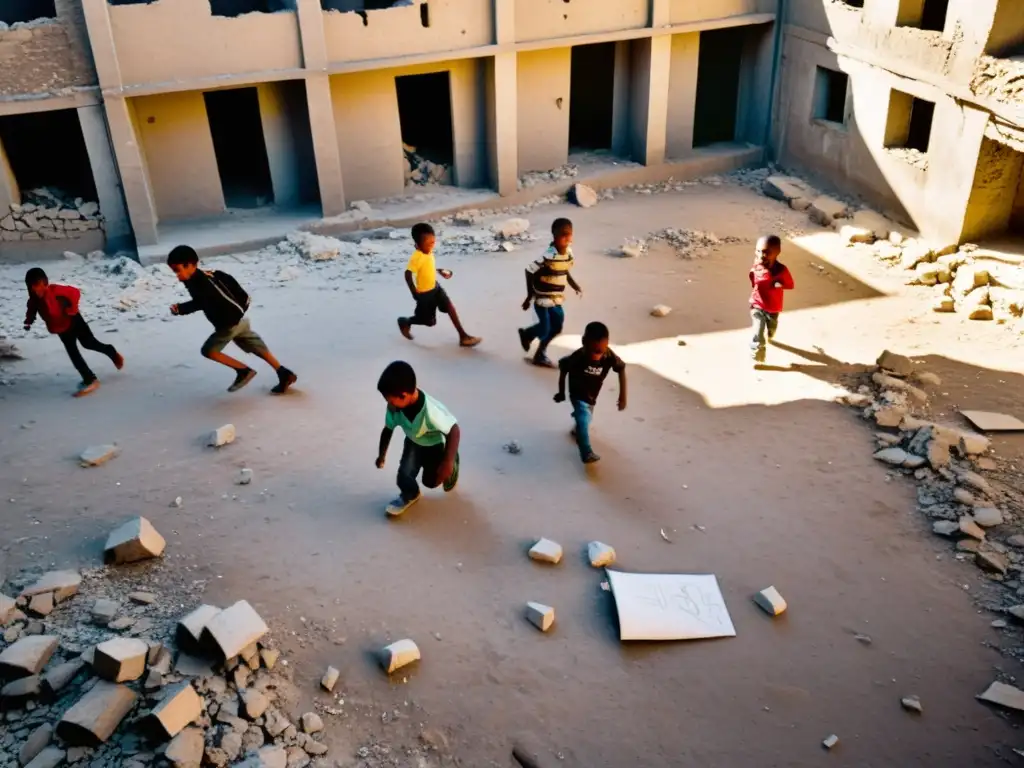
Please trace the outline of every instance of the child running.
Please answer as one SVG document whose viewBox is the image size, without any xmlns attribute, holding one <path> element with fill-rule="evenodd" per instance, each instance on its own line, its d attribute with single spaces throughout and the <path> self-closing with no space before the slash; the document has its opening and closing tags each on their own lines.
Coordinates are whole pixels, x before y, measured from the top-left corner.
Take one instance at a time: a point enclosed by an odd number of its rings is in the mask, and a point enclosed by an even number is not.
<svg viewBox="0 0 1024 768">
<path fill-rule="evenodd" d="M 422 497 L 416 478 L 422 470 L 422 483 L 429 489 L 443 484 L 444 491 L 449 492 L 455 488 L 459 475 L 459 459 L 460 429 L 455 418 L 445 406 L 418 388 L 414 370 L 407 362 L 395 361 L 388 365 L 380 376 L 377 388 L 387 402 L 385 425 L 380 436 L 376 467 L 382 470 L 394 428 L 401 428 L 406 435 L 397 477 L 400 495 L 386 507 L 387 516 L 400 516 Z"/>
<path fill-rule="evenodd" d="M 615 371 L 618 375 L 619 386 L 618 411 L 624 411 L 627 405 L 627 388 L 625 364 L 609 347 L 609 331 L 605 323 L 593 322 L 586 326 L 582 340 L 582 347 L 559 361 L 559 376 L 558 391 L 553 400 L 560 403 L 566 400 L 566 378 L 569 383 L 569 396 L 576 425 L 572 432 L 578 446 L 581 459 L 585 465 L 597 462 L 601 459 L 592 449 L 590 441 L 590 427 L 596 402 L 604 381 L 610 371 Z"/>
<path fill-rule="evenodd" d="M 783 308 L 784 298 L 784 291 L 794 289 L 794 280 L 787 267 L 777 260 L 781 250 L 781 239 L 776 235 L 761 237 L 757 242 L 755 252 L 755 261 L 749 273 L 749 277 L 752 288 L 750 298 L 751 316 L 753 323 L 753 336 L 750 346 L 755 366 L 764 364 L 766 355 L 766 335 L 768 341 L 773 339 L 777 330 L 779 315 Z"/>
<path fill-rule="evenodd" d="M 546 355 L 548 344 L 561 333 L 564 325 L 564 314 L 563 303 L 566 284 L 572 287 L 578 296 L 582 296 L 582 290 L 569 273 L 574 264 L 572 249 L 573 225 L 569 219 L 559 218 L 552 223 L 552 242 L 542 258 L 530 264 L 526 270 L 527 296 L 522 305 L 524 311 L 528 310 L 532 301 L 538 320 L 532 327 L 519 329 L 520 341 L 524 351 L 529 352 L 533 340 L 539 340 L 539 346 L 533 358 L 534 364 L 543 367 L 555 368 L 554 364 Z"/>
<path fill-rule="evenodd" d="M 435 325 L 438 310 L 448 315 L 459 336 L 461 347 L 476 347 L 483 339 L 468 334 L 462 325 L 457 312 L 444 289 L 437 284 L 437 274 L 448 280 L 454 275 L 449 269 L 437 269 L 433 251 L 436 240 L 435 232 L 429 224 L 418 223 L 412 227 L 411 234 L 416 247 L 406 267 L 405 279 L 415 302 L 414 314 L 410 317 L 399 317 L 398 324 L 400 331 L 405 338 L 412 340 L 411 325 L 421 325 L 431 327 Z"/>
<path fill-rule="evenodd" d="M 200 349 L 203 356 L 235 370 L 236 378 L 227 391 L 235 392 L 250 382 L 257 375 L 255 371 L 240 361 L 223 353 L 228 343 L 233 342 L 243 351 L 261 358 L 274 368 L 278 376 L 278 383 L 270 391 L 274 394 L 284 394 L 297 380 L 296 374 L 284 367 L 270 351 L 264 341 L 251 327 L 246 312 L 250 304 L 250 298 L 233 277 L 221 271 L 205 271 L 198 268 L 198 254 L 190 246 L 180 245 L 172 249 L 167 259 L 168 266 L 185 286 L 191 297 L 191 301 L 170 306 L 172 315 L 186 315 L 202 310 L 215 329 Z"/>
<path fill-rule="evenodd" d="M 29 295 L 24 326 L 25 332 L 30 329 L 37 316 L 41 316 L 49 332 L 58 335 L 82 380 L 73 397 L 81 397 L 90 394 L 99 387 L 99 380 L 86 363 L 78 347 L 79 342 L 83 348 L 105 354 L 118 370 L 123 369 L 124 359 L 113 346 L 97 341 L 86 321 L 79 312 L 80 290 L 72 286 L 49 283 L 46 273 L 40 267 L 27 270 L 25 280 Z"/>
</svg>

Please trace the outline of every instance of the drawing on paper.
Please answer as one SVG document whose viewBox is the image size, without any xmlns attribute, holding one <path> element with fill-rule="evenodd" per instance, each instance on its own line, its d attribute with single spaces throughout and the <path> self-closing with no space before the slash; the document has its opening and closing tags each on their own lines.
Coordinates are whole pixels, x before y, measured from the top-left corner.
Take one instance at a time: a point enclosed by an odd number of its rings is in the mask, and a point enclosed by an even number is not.
<svg viewBox="0 0 1024 768">
<path fill-rule="evenodd" d="M 667 574 L 648 574 L 628 573 L 608 570 L 607 574 L 618 612 L 621 640 L 680 640 L 735 636 L 736 633 L 717 582 L 715 575 Z"/>
</svg>

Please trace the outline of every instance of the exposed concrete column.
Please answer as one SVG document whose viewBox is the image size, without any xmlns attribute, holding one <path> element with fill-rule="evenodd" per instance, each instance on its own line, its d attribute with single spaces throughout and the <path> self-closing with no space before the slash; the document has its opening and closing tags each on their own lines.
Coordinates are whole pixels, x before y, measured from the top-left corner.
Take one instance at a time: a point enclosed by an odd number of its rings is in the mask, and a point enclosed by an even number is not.
<svg viewBox="0 0 1024 768">
<path fill-rule="evenodd" d="M 651 4 L 650 15 L 651 27 L 656 28 L 669 25 L 670 21 L 671 0 L 650 0 Z"/>
<path fill-rule="evenodd" d="M 11 168 L 6 152 L 0 140 L 0 216 L 7 216 L 11 204 L 21 204 L 21 194 L 19 186 Z"/>
<path fill-rule="evenodd" d="M 631 135 L 630 116 L 631 41 L 617 41 L 615 45 L 615 54 L 613 84 L 612 128 L 612 152 L 617 155 L 625 157 L 629 155 L 631 151 L 630 139 Z"/>
<path fill-rule="evenodd" d="M 110 139 L 121 180 L 124 197 L 137 245 L 152 245 L 157 243 L 157 215 L 142 149 L 138 137 L 131 104 L 124 97 L 107 95 L 104 101 L 105 110 Z"/>
<path fill-rule="evenodd" d="M 663 162 L 666 156 L 667 122 L 672 39 L 670 35 L 662 35 L 643 40 L 634 41 L 632 62 L 633 82 L 633 108 L 632 153 L 633 159 L 646 165 L 654 165 Z"/>
<path fill-rule="evenodd" d="M 77 108 L 78 115 L 96 189 L 100 210 L 103 215 L 108 248 L 115 250 L 130 246 L 132 230 L 124 200 L 102 105 Z"/>
<path fill-rule="evenodd" d="M 323 217 L 339 215 L 345 211 L 346 205 L 342 175 L 339 142 L 339 137 L 337 132 L 329 76 L 325 73 L 310 73 L 306 80 L 306 92 L 311 134 L 319 187 L 322 212 Z"/>
<path fill-rule="evenodd" d="M 105 91 L 112 89 L 120 90 L 123 84 L 113 36 L 107 0 L 82 0 L 82 8 L 85 18 L 93 59 L 101 89 Z"/>
<path fill-rule="evenodd" d="M 515 42 L 515 0 L 493 0 L 493 6 L 495 29 L 495 44 L 510 44 Z"/>
<path fill-rule="evenodd" d="M 328 61 L 326 41 L 323 20 L 323 11 L 319 0 L 298 0 L 297 8 L 303 63 L 306 69 L 322 72 L 326 72 Z"/>
<path fill-rule="evenodd" d="M 487 112 L 487 135 L 490 183 L 500 195 L 509 195 L 517 192 L 518 180 L 518 87 L 517 54 L 513 51 L 498 54 L 488 61 L 486 90 Z"/>
</svg>

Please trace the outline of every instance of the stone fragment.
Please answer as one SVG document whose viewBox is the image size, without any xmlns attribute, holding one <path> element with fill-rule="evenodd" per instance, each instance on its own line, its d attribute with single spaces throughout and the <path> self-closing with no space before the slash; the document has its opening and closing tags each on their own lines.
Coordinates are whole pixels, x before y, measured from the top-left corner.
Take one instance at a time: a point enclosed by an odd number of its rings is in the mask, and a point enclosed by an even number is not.
<svg viewBox="0 0 1024 768">
<path fill-rule="evenodd" d="M 793 199 L 811 198 L 815 192 L 802 180 L 793 176 L 774 175 L 766 178 L 762 183 L 761 187 L 763 194 L 773 199 L 787 202 Z"/>
<path fill-rule="evenodd" d="M 77 571 L 68 570 L 64 571 L 55 571 L 47 572 L 33 584 L 21 592 L 21 597 L 30 598 L 35 595 L 50 592 L 54 593 L 55 602 L 60 603 L 77 593 L 82 580 L 81 576 Z"/>
<path fill-rule="evenodd" d="M 522 218 L 511 218 L 499 224 L 492 225 L 492 230 L 496 236 L 505 239 L 510 239 L 524 235 L 528 230 L 530 226 L 530 222 L 526 219 Z"/>
<path fill-rule="evenodd" d="M 869 244 L 874 243 L 877 238 L 872 230 L 854 225 L 845 225 L 839 228 L 839 236 L 844 242 Z"/>
<path fill-rule="evenodd" d="M 15 599 L 8 596 L 0 592 L 0 626 L 7 624 L 11 617 L 17 609 L 17 605 Z"/>
<path fill-rule="evenodd" d="M 55 695 L 61 691 L 75 678 L 85 665 L 85 661 L 81 659 L 75 659 L 56 666 L 47 671 L 42 678 L 43 689 L 50 695 Z"/>
<path fill-rule="evenodd" d="M 202 714 L 202 700 L 189 682 L 185 681 L 177 684 L 167 689 L 161 701 L 153 710 L 151 716 L 156 724 L 161 728 L 166 737 L 171 738 L 177 735 L 188 725 L 196 721 Z"/>
<path fill-rule="evenodd" d="M 972 494 L 966 489 L 957 487 L 953 492 L 953 497 L 955 501 L 961 504 L 972 507 L 976 505 L 976 500 Z"/>
<path fill-rule="evenodd" d="M 1008 568 L 1008 564 L 1006 558 L 1002 555 L 993 551 L 978 550 L 975 554 L 975 562 L 981 570 L 992 573 L 1005 575 Z"/>
<path fill-rule="evenodd" d="M 179 620 L 176 631 L 176 636 L 179 644 L 193 650 L 198 648 L 202 640 L 202 633 L 208 623 L 221 612 L 220 608 L 204 603 Z"/>
<path fill-rule="evenodd" d="M 544 538 L 542 538 L 533 545 L 529 552 L 529 557 L 534 560 L 554 564 L 559 563 L 562 557 L 562 547 L 554 541 Z"/>
<path fill-rule="evenodd" d="M 984 540 L 986 535 L 983 529 L 977 525 L 971 516 L 965 515 L 960 518 L 958 524 L 959 529 L 962 533 L 979 541 Z"/>
<path fill-rule="evenodd" d="M 882 388 L 904 393 L 915 400 L 922 403 L 926 403 L 928 399 L 927 393 L 903 380 L 880 372 L 877 372 L 872 375 L 872 379 L 875 384 Z"/>
<path fill-rule="evenodd" d="M 159 690 L 164 686 L 165 682 L 163 673 L 156 669 L 150 668 L 147 673 L 146 677 L 143 684 L 143 689 L 148 692 Z"/>
<path fill-rule="evenodd" d="M 212 674 L 212 666 L 210 662 L 205 659 L 185 653 L 179 653 L 174 666 L 175 673 L 186 677 L 205 677 Z"/>
<path fill-rule="evenodd" d="M 755 594 L 753 598 L 754 602 L 767 613 L 772 616 L 777 616 L 786 611 L 787 603 L 774 586 L 769 587 Z"/>
<path fill-rule="evenodd" d="M 137 604 L 144 605 L 150 605 L 156 601 L 157 597 L 154 593 L 141 591 L 128 593 L 128 599 Z"/>
<path fill-rule="evenodd" d="M 253 470 L 249 468 L 244 468 L 239 470 L 236 480 L 236 484 L 241 485 L 249 485 L 253 478 Z"/>
<path fill-rule="evenodd" d="M 892 405 L 879 408 L 875 411 L 874 416 L 876 422 L 879 426 L 890 428 L 899 426 L 908 413 L 906 407 Z"/>
<path fill-rule="evenodd" d="M 981 542 L 972 538 L 957 541 L 956 551 L 971 554 L 975 554 L 980 550 Z"/>
<path fill-rule="evenodd" d="M 588 544 L 587 554 L 591 565 L 596 568 L 602 568 L 612 565 L 616 559 L 616 554 L 614 549 L 608 545 L 598 541 L 593 541 Z"/>
<path fill-rule="evenodd" d="M 936 387 L 941 385 L 941 378 L 937 375 L 931 372 L 923 371 L 915 371 L 912 375 L 912 379 L 916 382 L 923 385 Z"/>
<path fill-rule="evenodd" d="M 218 428 L 210 433 L 207 438 L 207 445 L 210 447 L 221 447 L 234 442 L 236 435 L 236 431 L 234 425 L 230 424 L 226 424 Z"/>
<path fill-rule="evenodd" d="M 207 638 L 212 641 L 225 659 L 238 655 L 248 645 L 257 641 L 268 632 L 268 627 L 259 615 L 246 600 L 242 600 L 213 616 L 206 624 L 203 634 L 204 641 Z"/>
<path fill-rule="evenodd" d="M 905 246 L 902 252 L 900 263 L 904 269 L 915 269 L 919 264 L 934 261 L 935 257 L 933 252 L 930 247 L 922 243 L 916 242 L 915 243 Z"/>
<path fill-rule="evenodd" d="M 165 757 L 175 768 L 200 768 L 204 752 L 204 737 L 201 728 L 191 727 L 180 731 L 168 744 Z"/>
<path fill-rule="evenodd" d="M 889 238 L 893 230 L 893 225 L 891 221 L 882 215 L 870 209 L 862 209 L 853 213 L 852 222 L 854 226 L 865 229 L 871 232 L 876 239 L 883 240 Z"/>
<path fill-rule="evenodd" d="M 243 734 L 234 730 L 222 729 L 219 743 L 219 747 L 225 754 L 228 760 L 235 760 L 243 750 Z"/>
<path fill-rule="evenodd" d="M 123 524 L 110 533 L 105 546 L 104 561 L 109 564 L 119 564 L 130 563 L 161 556 L 166 546 L 165 540 L 145 517 L 137 517 Z"/>
<path fill-rule="evenodd" d="M 873 457 L 877 460 L 892 466 L 904 466 L 909 456 L 906 451 L 900 448 L 886 448 L 875 453 Z"/>
<path fill-rule="evenodd" d="M 992 507 L 976 507 L 971 514 L 976 524 L 985 528 L 1001 525 L 1004 522 L 1002 513 L 999 509 Z"/>
<path fill-rule="evenodd" d="M 286 749 L 287 759 L 286 768 L 306 768 L 311 764 L 311 759 L 307 753 L 299 746 L 291 746 Z"/>
<path fill-rule="evenodd" d="M 990 440 L 985 436 L 967 432 L 961 432 L 959 438 L 958 447 L 962 455 L 979 455 L 987 452 L 990 446 Z"/>
<path fill-rule="evenodd" d="M 80 455 L 79 460 L 82 467 L 96 467 L 104 464 L 119 454 L 119 450 L 118 446 L 111 444 L 91 446 L 85 449 Z"/>
<path fill-rule="evenodd" d="M 968 319 L 982 321 L 991 321 L 994 317 L 992 309 L 989 305 L 980 304 L 970 309 L 968 313 Z"/>
<path fill-rule="evenodd" d="M 933 533 L 944 536 L 952 536 L 960 531 L 960 527 L 959 522 L 947 520 L 940 520 L 933 523 Z"/>
<path fill-rule="evenodd" d="M 38 698 L 41 692 L 41 683 L 39 675 L 30 675 L 14 680 L 0 688 L 0 703 L 4 709 L 17 709 L 22 707 L 30 700 Z"/>
<path fill-rule="evenodd" d="M 136 638 L 116 637 L 97 645 L 92 666 L 97 676 L 112 682 L 125 682 L 139 679 L 145 671 L 148 652 L 148 645 L 143 641 Z"/>
<path fill-rule="evenodd" d="M 303 714 L 300 720 L 303 731 L 307 734 L 313 734 L 321 731 L 325 728 L 323 722 L 319 715 L 314 712 L 308 712 Z"/>
<path fill-rule="evenodd" d="M 381 663 L 386 672 L 390 674 L 402 667 L 419 660 L 421 656 L 418 646 L 410 639 L 403 639 L 386 646 L 381 653 Z"/>
<path fill-rule="evenodd" d="M 569 201 L 583 208 L 588 208 L 597 204 L 598 200 L 598 196 L 594 189 L 586 185 L 576 182 L 570 190 Z"/>
<path fill-rule="evenodd" d="M 96 600 L 91 610 L 91 617 L 95 623 L 105 626 L 113 621 L 120 607 L 118 603 L 112 600 L 101 598 Z"/>
<path fill-rule="evenodd" d="M 839 740 L 838 736 L 832 734 L 826 738 L 823 742 L 823 746 L 828 750 L 832 749 L 838 744 Z"/>
<path fill-rule="evenodd" d="M 280 656 L 280 651 L 276 649 L 264 648 L 260 648 L 260 657 L 264 667 L 269 670 L 273 670 Z"/>
<path fill-rule="evenodd" d="M 321 685 L 327 692 L 332 692 L 340 676 L 340 671 L 336 668 L 332 666 L 329 666 L 323 676 L 321 681 Z"/>
<path fill-rule="evenodd" d="M 876 364 L 879 368 L 901 377 L 909 377 L 914 371 L 914 364 L 910 358 L 905 356 L 896 354 L 886 350 L 876 359 Z"/>
<path fill-rule="evenodd" d="M 666 305 L 660 304 L 654 306 L 650 311 L 651 316 L 659 318 L 665 317 L 672 312 L 672 308 Z"/>
<path fill-rule="evenodd" d="M 138 620 L 131 616 L 124 616 L 114 620 L 107 625 L 109 629 L 120 631 L 134 627 Z"/>
<path fill-rule="evenodd" d="M 1006 612 L 1012 616 L 1019 621 L 1024 622 L 1024 605 L 1015 605 L 1006 609 Z"/>
<path fill-rule="evenodd" d="M 48 723 L 44 723 L 36 728 L 29 736 L 22 746 L 19 753 L 19 765 L 26 766 L 50 744 L 53 736 L 53 727 Z"/>
<path fill-rule="evenodd" d="M 554 609 L 547 605 L 532 601 L 527 603 L 526 608 L 526 619 L 543 632 L 547 632 L 553 624 L 555 619 Z"/>
<path fill-rule="evenodd" d="M 56 768 L 63 763 L 66 757 L 67 753 L 58 747 L 54 746 L 49 746 L 44 749 L 30 762 L 24 768 Z"/>
<path fill-rule="evenodd" d="M 1017 688 L 997 681 L 995 681 L 982 693 L 977 696 L 979 700 L 999 705 L 1008 708 L 1024 711 L 1024 692 Z"/>
<path fill-rule="evenodd" d="M 90 689 L 88 693 L 68 710 L 60 721 L 56 730 L 57 736 L 72 746 L 95 746 L 108 740 L 122 720 L 134 706 L 137 696 L 131 689 L 123 685 L 100 680 Z"/>
<path fill-rule="evenodd" d="M 11 680 L 39 674 L 59 645 L 59 637 L 47 635 L 36 635 L 19 639 L 0 653 L 0 678 Z"/>
<path fill-rule="evenodd" d="M 247 666 L 239 665 L 232 670 L 231 675 L 231 679 L 237 689 L 240 691 L 244 689 L 248 686 L 250 677 L 250 672 Z"/>
<path fill-rule="evenodd" d="M 275 746 L 267 746 L 258 750 L 256 754 L 248 758 L 243 762 L 239 764 L 239 768 L 287 768 L 287 752 L 283 747 Z"/>
<path fill-rule="evenodd" d="M 919 714 L 923 712 L 922 706 L 918 697 L 915 695 L 901 698 L 901 705 L 905 710 Z"/>
<path fill-rule="evenodd" d="M 840 201 L 826 195 L 820 195 L 814 198 L 808 211 L 810 218 L 817 223 L 823 226 L 830 226 L 834 220 L 846 217 L 847 206 Z"/>
<path fill-rule="evenodd" d="M 31 614 L 42 617 L 48 616 L 54 610 L 54 594 L 50 592 L 34 595 L 29 601 L 28 610 Z"/>
<path fill-rule="evenodd" d="M 254 720 L 262 716 L 271 703 L 266 695 L 255 689 L 250 688 L 241 692 L 240 696 L 244 713 L 248 719 Z"/>
</svg>

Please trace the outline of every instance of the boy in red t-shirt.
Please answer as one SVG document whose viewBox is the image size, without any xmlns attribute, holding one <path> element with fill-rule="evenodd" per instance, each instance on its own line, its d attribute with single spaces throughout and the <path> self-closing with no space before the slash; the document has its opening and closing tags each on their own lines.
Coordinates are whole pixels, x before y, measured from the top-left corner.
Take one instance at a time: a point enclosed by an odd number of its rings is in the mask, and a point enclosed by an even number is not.
<svg viewBox="0 0 1024 768">
<path fill-rule="evenodd" d="M 74 396 L 79 397 L 90 394 L 98 388 L 100 382 L 85 361 L 78 347 L 79 342 L 86 349 L 99 352 L 108 356 L 118 370 L 124 367 L 124 359 L 113 346 L 99 342 L 79 312 L 80 290 L 72 286 L 50 283 L 44 271 L 39 268 L 31 268 L 26 274 L 25 280 L 29 295 L 24 328 L 27 332 L 38 315 L 43 319 L 49 332 L 59 336 L 73 364 L 81 376 L 82 381 Z"/>
<path fill-rule="evenodd" d="M 754 334 L 750 344 L 755 365 L 765 363 L 766 341 L 774 338 L 778 325 L 778 317 L 783 308 L 784 291 L 794 289 L 794 280 L 787 267 L 777 260 L 781 250 L 781 239 L 776 235 L 762 237 L 757 241 L 754 263 L 749 273 L 752 290 L 750 297 L 751 314 Z"/>
</svg>

